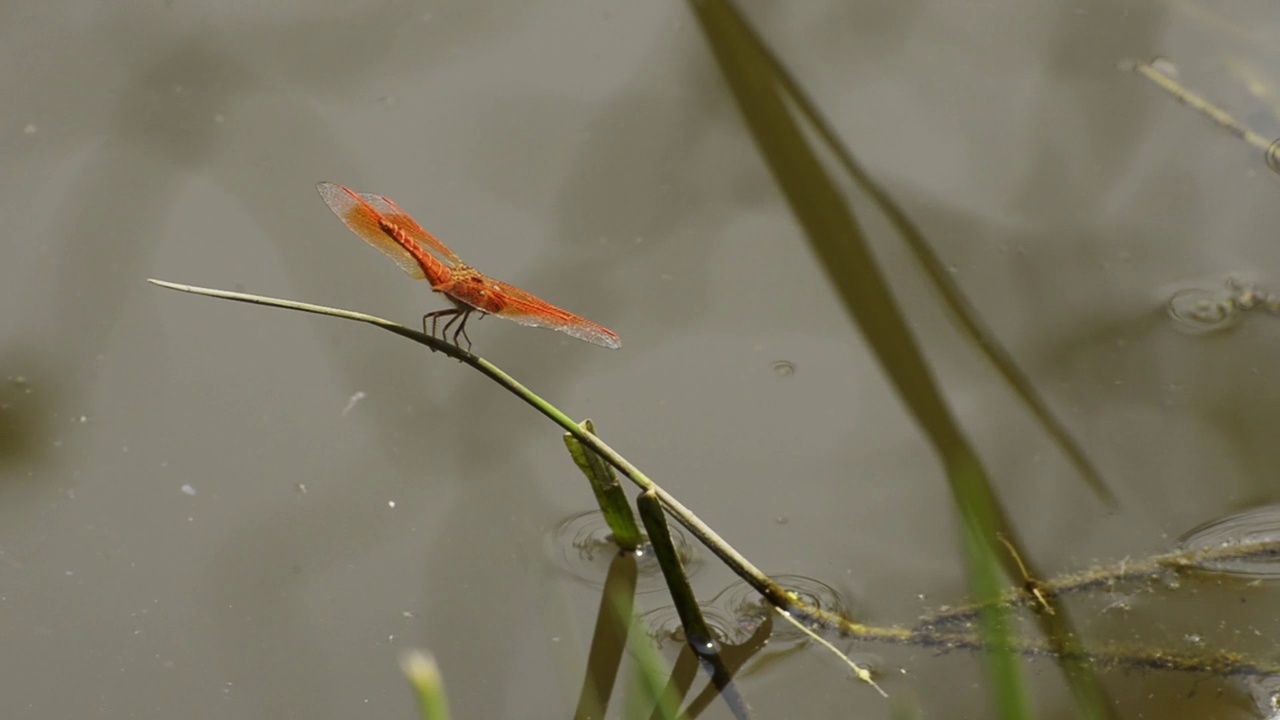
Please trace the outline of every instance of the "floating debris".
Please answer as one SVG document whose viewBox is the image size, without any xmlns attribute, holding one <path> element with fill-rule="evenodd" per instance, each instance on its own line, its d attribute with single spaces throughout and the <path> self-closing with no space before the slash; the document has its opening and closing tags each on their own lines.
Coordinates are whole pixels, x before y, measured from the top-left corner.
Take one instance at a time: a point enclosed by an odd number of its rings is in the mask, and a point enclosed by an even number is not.
<svg viewBox="0 0 1280 720">
<path fill-rule="evenodd" d="M 1167 307 L 1168 315 L 1178 323 L 1178 328 L 1195 333 L 1208 333 L 1231 327 L 1247 312 L 1261 309 L 1271 315 L 1280 315 L 1280 295 L 1262 291 L 1254 284 L 1246 281 L 1235 274 L 1227 278 L 1225 291 L 1215 292 L 1197 288 L 1188 288 L 1180 290 L 1171 297 Z"/>
</svg>

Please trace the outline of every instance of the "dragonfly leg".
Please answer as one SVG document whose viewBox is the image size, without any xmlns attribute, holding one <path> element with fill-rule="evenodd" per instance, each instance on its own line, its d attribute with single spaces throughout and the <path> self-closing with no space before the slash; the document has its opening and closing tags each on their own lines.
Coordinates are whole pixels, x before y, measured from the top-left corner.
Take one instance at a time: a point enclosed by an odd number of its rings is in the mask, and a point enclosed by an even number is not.
<svg viewBox="0 0 1280 720">
<path fill-rule="evenodd" d="M 462 348 L 458 338 L 462 338 L 467 341 L 467 352 L 471 352 L 471 337 L 467 333 L 467 320 L 471 320 L 471 310 L 460 310 L 456 316 L 444 324 L 444 331 L 446 335 L 454 323 L 458 323 L 458 327 L 453 330 L 453 345 Z"/>
<path fill-rule="evenodd" d="M 462 315 L 462 319 L 454 334 L 454 344 L 458 345 L 459 336 L 467 341 L 467 351 L 470 352 L 472 345 L 472 343 L 466 331 L 466 324 L 470 317 L 471 312 L 464 312 Z"/>
<path fill-rule="evenodd" d="M 456 321 L 458 316 L 462 312 L 454 308 L 426 313 L 423 317 L 423 332 L 434 338 L 438 337 L 444 340 L 443 336 L 437 335 L 437 325 L 441 318 L 449 317 L 450 319 L 445 323 L 444 331 L 447 335 L 449 325 Z M 430 329 L 428 330 L 428 320 L 430 320 Z M 434 347 L 431 352 L 435 352 Z"/>
<path fill-rule="evenodd" d="M 443 339 L 448 336 L 451 328 L 457 323 L 457 328 L 454 330 L 452 340 L 454 345 L 461 349 L 459 338 L 465 338 L 467 342 L 467 347 L 466 349 L 469 353 L 471 346 L 471 342 L 469 337 L 465 331 L 466 324 L 472 311 L 456 309 L 452 311 L 453 316 L 447 321 L 442 329 L 441 339 Z"/>
</svg>

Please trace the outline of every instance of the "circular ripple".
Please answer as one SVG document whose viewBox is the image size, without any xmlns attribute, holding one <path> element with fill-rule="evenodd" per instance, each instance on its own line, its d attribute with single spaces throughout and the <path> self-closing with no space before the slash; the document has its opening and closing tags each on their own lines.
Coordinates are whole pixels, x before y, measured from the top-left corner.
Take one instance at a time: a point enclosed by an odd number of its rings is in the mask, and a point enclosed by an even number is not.
<svg viewBox="0 0 1280 720">
<path fill-rule="evenodd" d="M 669 642 L 686 643 L 686 635 L 684 627 L 674 606 L 668 605 L 641 614 L 640 619 L 645 625 L 647 633 L 659 648 Z M 717 643 L 737 644 L 750 635 L 740 636 L 733 631 L 733 619 L 726 615 L 722 609 L 709 603 L 698 606 L 713 637 L 709 640 L 716 645 Z"/>
<path fill-rule="evenodd" d="M 1206 333 L 1222 330 L 1231 326 L 1239 319 L 1240 313 L 1233 297 L 1196 288 L 1177 291 L 1169 301 L 1167 308 L 1169 316 L 1176 322 L 1179 329 L 1194 333 Z"/>
<path fill-rule="evenodd" d="M 1185 562 L 1185 566 L 1197 569 L 1261 579 L 1280 580 L 1280 504 L 1250 510 L 1205 523 L 1189 531 L 1179 538 L 1177 550 L 1192 554 Z"/>
<path fill-rule="evenodd" d="M 767 639 L 767 647 L 761 646 L 744 672 L 750 674 L 760 668 L 791 655 L 811 638 L 794 625 L 778 617 L 772 607 L 749 586 L 740 582 L 727 588 L 709 602 L 699 605 L 713 638 L 706 646 L 714 650 L 718 645 L 743 646 L 754 639 L 756 643 Z M 849 604 L 835 589 L 817 580 L 800 576 L 788 575 L 775 578 L 781 585 L 797 595 L 804 603 L 850 618 Z M 659 647 L 673 641 L 682 643 L 686 641 L 685 632 L 677 612 L 673 606 L 668 605 L 642 615 L 648 633 Z M 875 675 L 882 671 L 884 664 L 880 657 L 846 647 L 842 651 L 860 666 L 869 670 Z M 765 638 L 756 637 L 767 623 L 770 634 Z"/>
<path fill-rule="evenodd" d="M 728 615 L 734 618 L 734 631 L 743 639 L 750 636 L 774 610 L 752 587 L 740 582 L 724 590 L 712 603 L 718 607 L 724 608 Z M 799 600 L 805 604 L 847 618 L 852 618 L 852 607 L 836 589 L 818 580 L 798 575 L 781 575 L 773 577 L 775 581 L 796 595 Z M 789 622 L 775 622 L 771 643 L 803 642 L 809 637 Z"/>
<path fill-rule="evenodd" d="M 592 510 L 571 516 L 552 528 L 547 537 L 547 554 L 556 565 L 569 576 L 591 587 L 601 588 L 609 566 L 616 554 L 624 551 L 614 543 L 611 532 L 600 511 Z M 661 570 L 647 541 L 644 546 L 632 552 L 636 554 L 639 583 L 636 593 L 649 593 L 666 589 L 661 580 Z M 688 576 L 693 577 L 702 565 L 687 536 L 677 526 L 670 529 L 673 543 Z"/>
<path fill-rule="evenodd" d="M 1280 175 L 1280 138 L 1270 144 L 1265 153 L 1265 159 L 1267 167 Z"/>
</svg>

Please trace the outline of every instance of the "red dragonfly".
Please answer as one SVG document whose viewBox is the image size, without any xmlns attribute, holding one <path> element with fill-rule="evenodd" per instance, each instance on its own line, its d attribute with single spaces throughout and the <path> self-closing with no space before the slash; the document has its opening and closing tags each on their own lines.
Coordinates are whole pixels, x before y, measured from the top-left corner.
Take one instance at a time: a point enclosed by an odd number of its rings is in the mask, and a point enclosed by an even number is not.
<svg viewBox="0 0 1280 720">
<path fill-rule="evenodd" d="M 455 307 L 428 313 L 422 318 L 424 333 L 430 320 L 430 335 L 436 336 L 437 322 L 446 319 L 441 337 L 445 338 L 454 324 L 453 343 L 457 346 L 459 337 L 466 339 L 469 351 L 472 342 L 466 332 L 466 322 L 473 313 L 492 314 L 528 326 L 558 330 L 578 339 L 612 349 L 622 346 L 619 336 L 606 328 L 550 304 L 525 291 L 487 276 L 462 262 L 452 250 L 424 229 L 390 199 L 375 194 L 359 193 L 331 182 L 319 182 L 316 188 L 327 205 L 355 234 L 388 256 L 412 278 L 429 280 L 433 291 L 444 294 Z"/>
</svg>

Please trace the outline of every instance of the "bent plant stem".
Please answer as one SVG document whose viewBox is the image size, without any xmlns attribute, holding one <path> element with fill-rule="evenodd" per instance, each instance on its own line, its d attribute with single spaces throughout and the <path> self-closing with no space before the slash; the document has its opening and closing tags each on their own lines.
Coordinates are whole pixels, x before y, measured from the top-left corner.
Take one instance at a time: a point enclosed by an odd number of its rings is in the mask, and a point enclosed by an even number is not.
<svg viewBox="0 0 1280 720">
<path fill-rule="evenodd" d="M 223 299 L 331 316 L 370 324 L 428 346 L 473 367 L 552 420 L 580 442 L 594 451 L 643 490 L 652 491 L 672 516 L 734 572 L 776 607 L 786 610 L 798 607 L 799 602 L 782 587 L 753 565 L 691 511 L 636 467 L 596 436 L 584 430 L 567 415 L 498 368 L 482 358 L 436 338 L 385 319 L 370 315 L 318 305 L 230 291 L 218 290 L 149 279 L 152 284 L 174 290 Z"/>
<path fill-rule="evenodd" d="M 1263 151 L 1266 163 L 1273 168 L 1280 158 L 1280 140 L 1270 141 L 1246 125 L 1218 106 L 1184 87 L 1174 78 L 1146 62 L 1125 63 L 1129 70 L 1146 79 L 1181 103 L 1206 117 L 1238 138 Z"/>
<path fill-rule="evenodd" d="M 424 333 L 372 315 L 306 303 L 173 283 L 151 279 L 152 284 L 174 290 L 205 296 L 329 316 L 371 324 L 433 348 L 474 367 L 557 423 L 584 445 L 593 450 L 642 489 L 651 490 L 669 514 L 776 609 L 810 625 L 854 640 L 926 647 L 944 650 L 983 650 L 985 645 L 978 635 L 952 632 L 933 627 L 911 628 L 864 625 L 834 613 L 806 604 L 757 568 L 686 507 L 599 438 L 579 427 L 571 418 L 490 363 L 477 356 Z M 1113 646 L 1107 648 L 1070 651 L 1071 656 L 1062 659 L 1093 662 L 1100 667 L 1125 667 L 1211 673 L 1220 676 L 1259 676 L 1280 674 L 1280 661 L 1266 661 L 1230 651 L 1195 652 L 1145 647 Z M 1012 650 L 1024 656 L 1063 657 L 1046 642 L 1014 639 Z M 1253 548 L 1254 553 L 1263 554 L 1263 549 Z M 1209 558 L 1205 551 L 1195 557 Z"/>
</svg>

